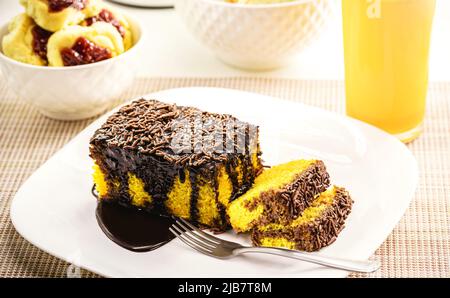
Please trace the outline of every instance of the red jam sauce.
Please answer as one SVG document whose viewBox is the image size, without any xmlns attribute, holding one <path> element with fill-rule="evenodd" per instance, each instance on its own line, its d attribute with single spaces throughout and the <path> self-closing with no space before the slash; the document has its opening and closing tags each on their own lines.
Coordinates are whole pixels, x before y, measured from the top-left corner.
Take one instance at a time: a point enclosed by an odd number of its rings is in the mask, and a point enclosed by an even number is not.
<svg viewBox="0 0 450 298">
<path fill-rule="evenodd" d="M 96 62 L 108 59 L 112 57 L 110 50 L 102 47 L 98 46 L 92 42 L 83 37 L 79 37 L 71 48 L 65 48 L 61 50 L 61 54 L 64 66 L 73 66 L 87 64 Z"/>
<path fill-rule="evenodd" d="M 115 17 L 112 12 L 108 11 L 110 10 L 103 9 L 99 14 L 93 17 L 86 19 L 86 23 L 89 27 L 90 26 L 94 23 L 103 21 L 109 23 L 114 26 L 121 35 L 123 38 L 125 35 L 125 29 Z"/>
<path fill-rule="evenodd" d="M 47 62 L 47 46 L 48 40 L 52 34 L 52 32 L 50 32 L 36 25 L 32 29 L 33 40 L 32 43 L 33 51 L 45 61 Z"/>
<path fill-rule="evenodd" d="M 47 0 L 50 13 L 51 12 L 59 12 L 69 7 L 76 8 L 74 9 L 80 10 L 84 9 L 86 7 L 88 0 Z"/>
</svg>

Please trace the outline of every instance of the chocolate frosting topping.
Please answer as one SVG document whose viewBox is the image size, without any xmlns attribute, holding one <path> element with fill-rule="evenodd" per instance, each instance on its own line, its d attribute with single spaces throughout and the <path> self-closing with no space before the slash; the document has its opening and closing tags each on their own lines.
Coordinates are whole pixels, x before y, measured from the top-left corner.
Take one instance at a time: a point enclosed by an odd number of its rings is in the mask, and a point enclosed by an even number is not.
<svg viewBox="0 0 450 298">
<path fill-rule="evenodd" d="M 97 130 L 91 140 L 91 144 L 98 142 L 106 143 L 108 147 L 112 148 L 116 147 L 143 154 L 153 154 L 175 165 L 198 167 L 213 161 L 222 162 L 227 160 L 229 154 L 248 154 L 247 150 L 257 150 L 256 143 L 257 127 L 241 121 L 230 115 L 205 112 L 192 107 L 184 107 L 152 100 L 140 99 L 125 106 L 109 118 L 103 126 Z"/>
</svg>

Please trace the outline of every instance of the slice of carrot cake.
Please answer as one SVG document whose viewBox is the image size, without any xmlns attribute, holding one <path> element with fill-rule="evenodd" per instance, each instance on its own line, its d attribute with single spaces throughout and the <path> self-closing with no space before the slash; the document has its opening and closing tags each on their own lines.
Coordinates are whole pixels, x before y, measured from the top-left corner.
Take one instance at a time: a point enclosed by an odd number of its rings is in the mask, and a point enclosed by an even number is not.
<svg viewBox="0 0 450 298">
<path fill-rule="evenodd" d="M 340 232 L 344 227 L 346 219 L 350 213 L 353 202 L 349 194 L 344 188 L 334 186 L 329 189 L 318 196 L 309 207 L 304 210 L 301 216 L 284 225 L 275 223 L 268 224 L 255 227 L 252 232 L 252 240 L 255 246 L 281 247 L 307 251 L 315 251 L 334 242 Z"/>
<path fill-rule="evenodd" d="M 306 208 L 308 208 L 318 194 L 326 190 L 330 184 L 329 175 L 326 170 L 324 163 L 318 160 L 296 160 L 284 164 L 278 165 L 266 170 L 255 179 L 255 183 L 250 190 L 240 197 L 233 201 L 227 209 L 227 213 L 229 221 L 234 230 L 238 232 L 246 232 L 257 226 L 263 226 L 272 223 L 286 224 L 299 217 Z"/>
</svg>

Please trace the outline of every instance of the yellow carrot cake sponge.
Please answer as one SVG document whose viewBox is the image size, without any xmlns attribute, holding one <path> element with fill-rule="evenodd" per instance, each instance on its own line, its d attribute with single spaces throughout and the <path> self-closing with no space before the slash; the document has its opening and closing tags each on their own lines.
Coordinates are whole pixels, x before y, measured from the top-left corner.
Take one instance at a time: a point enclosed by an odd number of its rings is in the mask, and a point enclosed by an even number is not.
<svg viewBox="0 0 450 298">
<path fill-rule="evenodd" d="M 227 209 L 227 214 L 231 225 L 236 232 L 244 232 L 249 231 L 256 226 L 263 225 L 270 223 L 279 223 L 284 224 L 298 217 L 311 203 L 316 195 L 326 190 L 330 184 L 329 177 L 323 162 L 318 160 L 296 160 L 284 164 L 278 165 L 264 171 L 261 175 L 256 178 L 252 188 L 243 195 L 232 202 Z"/>
</svg>

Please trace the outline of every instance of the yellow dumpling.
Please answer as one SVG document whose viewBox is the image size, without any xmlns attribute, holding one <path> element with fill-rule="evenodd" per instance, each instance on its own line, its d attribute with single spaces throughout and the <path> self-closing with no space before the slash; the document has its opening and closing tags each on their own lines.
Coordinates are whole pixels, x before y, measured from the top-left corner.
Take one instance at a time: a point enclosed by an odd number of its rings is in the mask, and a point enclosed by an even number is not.
<svg viewBox="0 0 450 298">
<path fill-rule="evenodd" d="M 32 19 L 25 14 L 20 14 L 11 21 L 8 27 L 9 34 L 5 35 L 2 41 L 2 48 L 5 55 L 15 60 L 25 63 L 42 66 L 48 63 L 34 51 L 33 44 L 33 29 L 36 25 Z"/>
<path fill-rule="evenodd" d="M 94 23 L 99 22 L 105 22 L 110 23 L 118 30 L 121 35 L 123 39 L 125 51 L 131 48 L 133 44 L 133 38 L 130 25 L 127 19 L 119 12 L 113 8 L 107 5 L 103 5 L 99 13 L 93 16 L 88 18 L 81 23 L 81 25 L 86 26 L 90 26 Z"/>
<path fill-rule="evenodd" d="M 243 4 L 272 4 L 276 3 L 291 2 L 295 0 L 227 0 L 227 2 Z"/>
<path fill-rule="evenodd" d="M 72 48 L 80 37 L 84 38 L 102 48 L 109 50 L 112 58 L 124 52 L 124 44 L 121 36 L 114 26 L 108 23 L 102 22 L 98 22 L 89 27 L 77 26 L 73 26 L 67 27 L 53 34 L 50 38 L 47 45 L 48 51 L 47 55 L 49 63 L 49 66 L 64 66 L 64 62 L 61 53 L 62 50 L 68 48 Z"/>
<path fill-rule="evenodd" d="M 114 15 L 118 20 L 122 27 L 124 28 L 125 32 L 123 38 L 123 39 L 125 50 L 126 51 L 132 47 L 134 42 L 130 24 L 124 16 L 116 11 L 117 10 L 112 10 L 112 11 Z"/>
<path fill-rule="evenodd" d="M 65 8 L 59 11 L 53 11 L 49 8 L 49 4 L 47 0 L 20 0 L 20 2 L 25 8 L 27 15 L 31 17 L 39 26 L 49 31 L 55 32 L 67 26 L 76 25 L 83 21 L 86 18 L 90 17 L 99 13 L 101 9 L 101 0 L 90 0 L 86 2 L 83 9 L 78 9 L 71 6 Z"/>
</svg>

